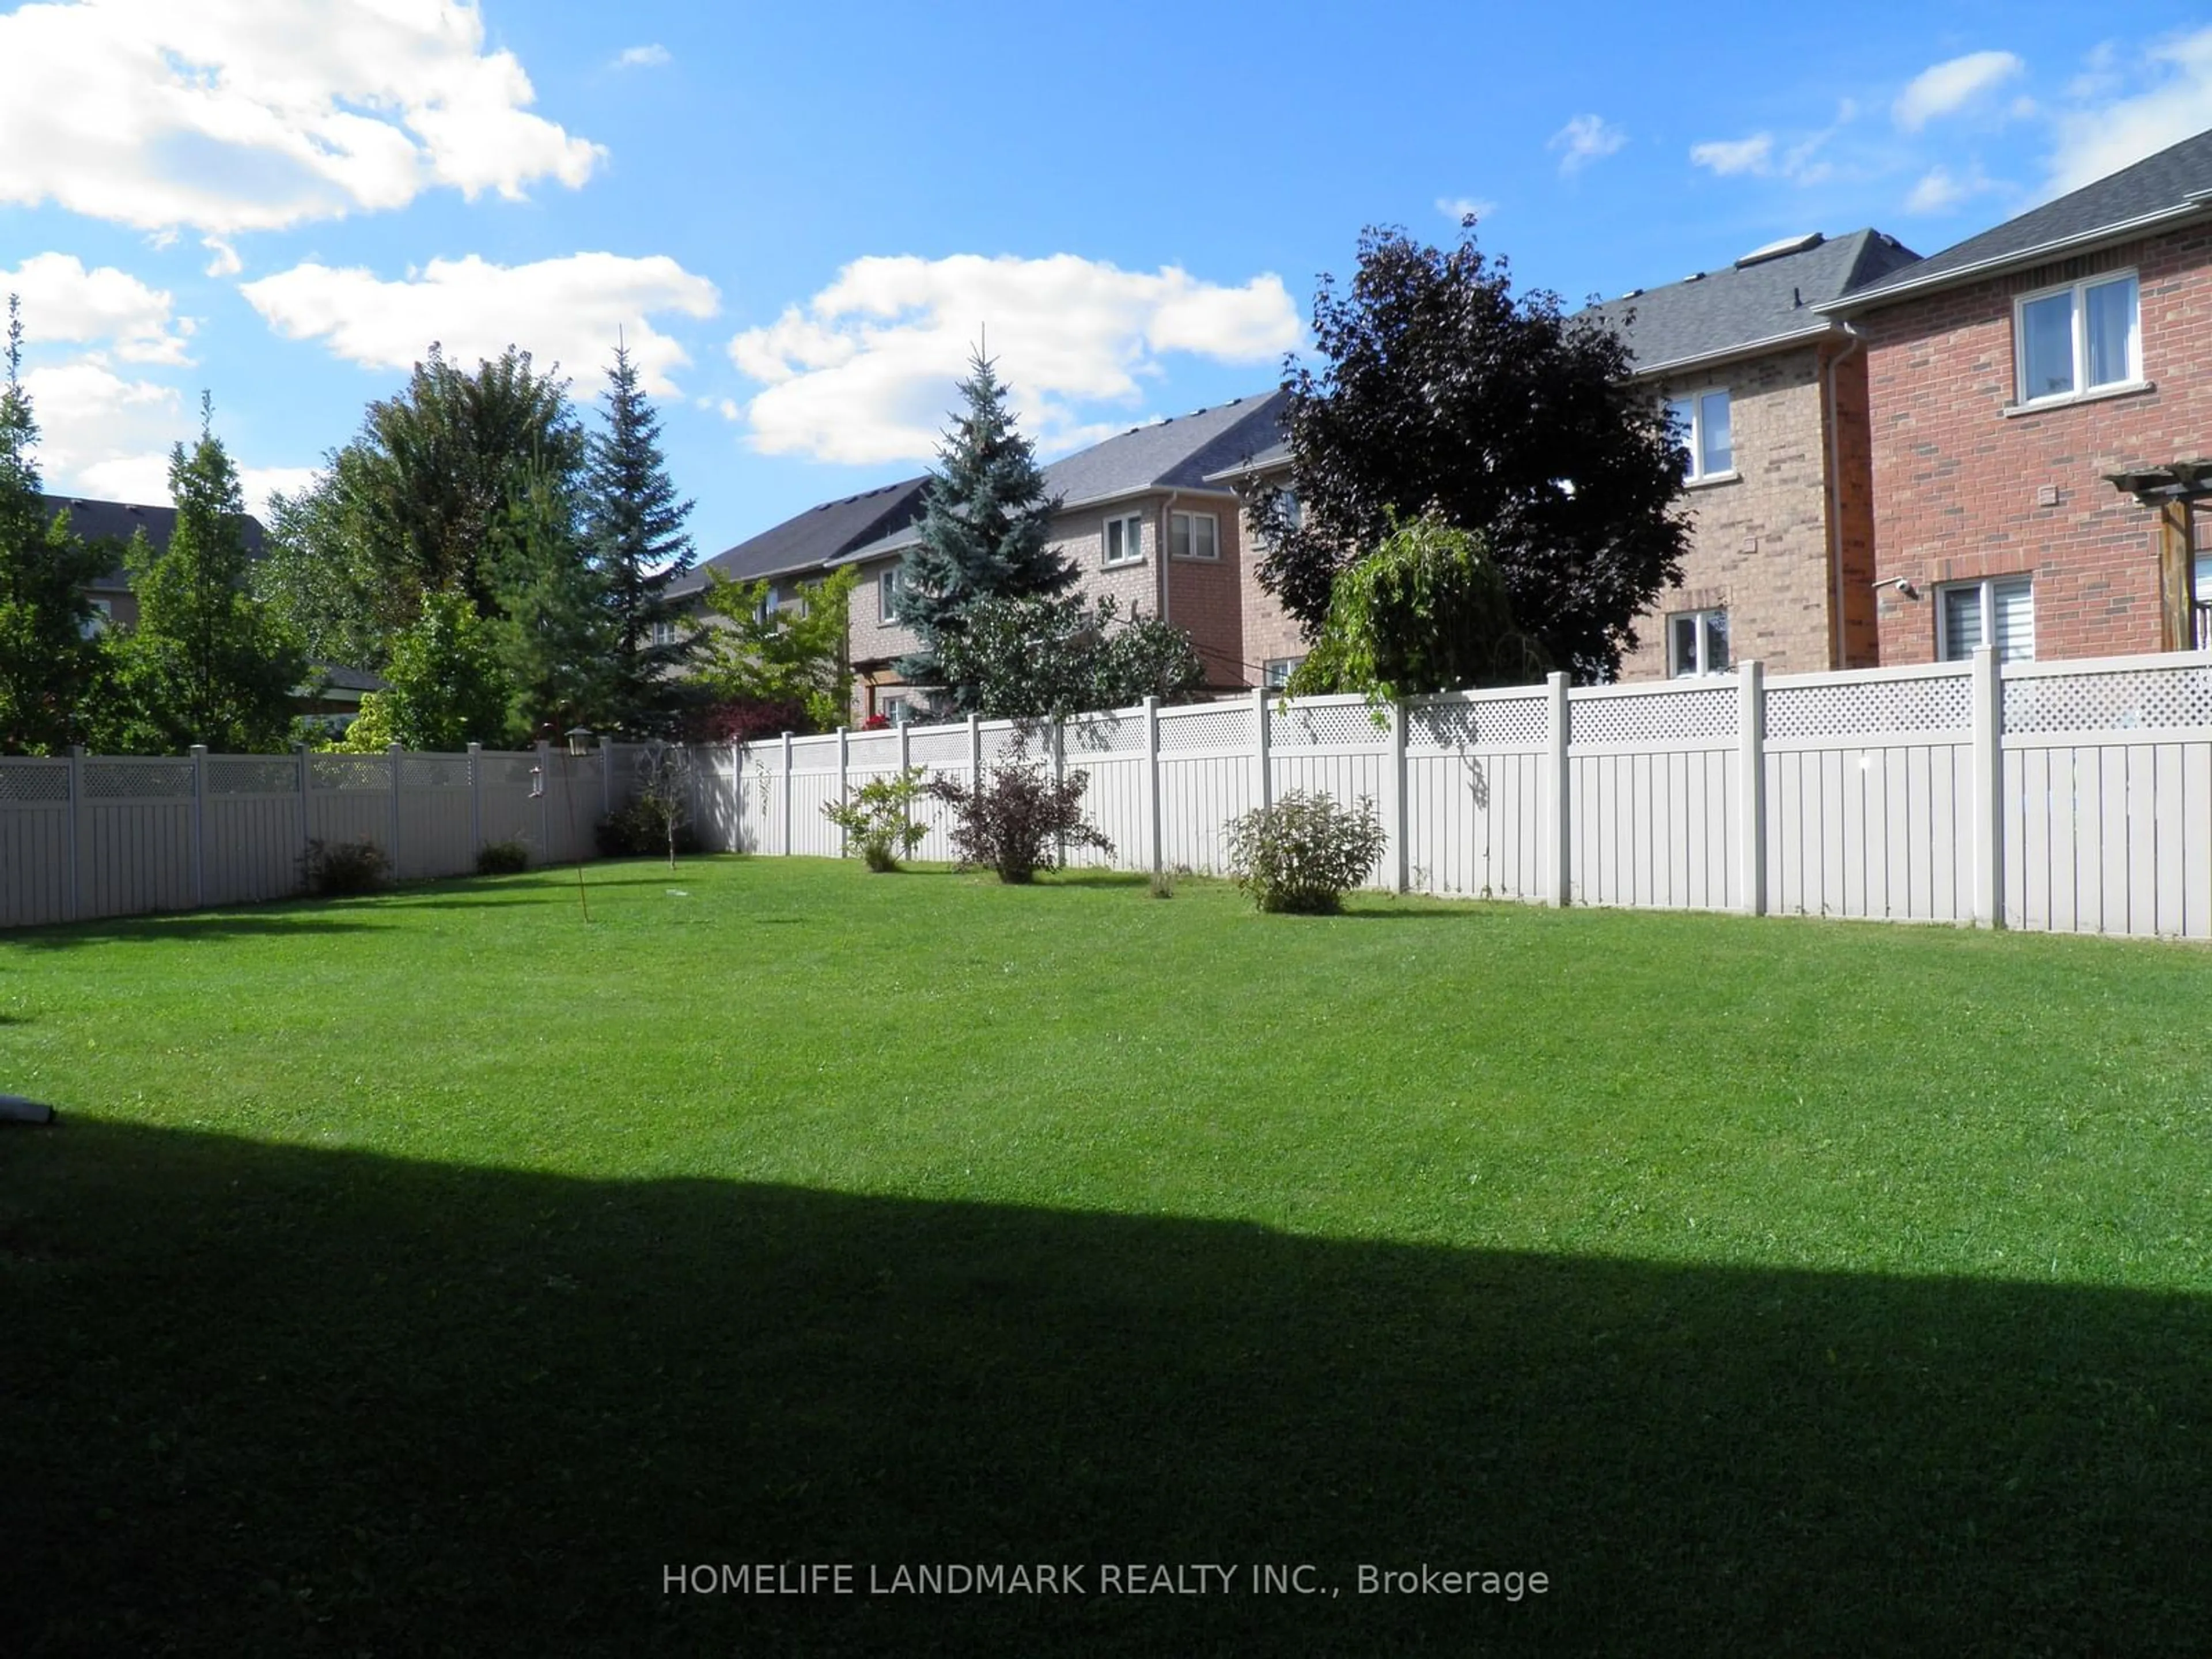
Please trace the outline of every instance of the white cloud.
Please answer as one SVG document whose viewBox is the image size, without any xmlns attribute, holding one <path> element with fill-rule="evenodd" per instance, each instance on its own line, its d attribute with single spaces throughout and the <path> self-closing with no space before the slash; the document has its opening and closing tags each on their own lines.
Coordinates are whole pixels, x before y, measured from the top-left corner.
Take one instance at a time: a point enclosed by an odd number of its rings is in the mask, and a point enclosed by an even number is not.
<svg viewBox="0 0 2212 1659">
<path fill-rule="evenodd" d="M 211 278 L 222 279 L 236 275 L 243 269 L 243 262 L 233 246 L 223 239 L 214 237 L 203 238 L 203 245 L 213 255 L 204 270 L 204 274 Z"/>
<path fill-rule="evenodd" d="M 27 368 L 22 379 L 41 430 L 38 458 L 50 490 L 151 504 L 167 503 L 167 448 L 185 434 L 189 423 L 180 395 L 172 387 L 118 374 L 101 354 L 91 354 L 69 362 Z"/>
<path fill-rule="evenodd" d="M 1963 174 L 1957 174 L 1940 164 L 1931 168 L 1915 185 L 1905 204 L 1905 211 L 1916 215 L 1937 215 L 1953 210 L 1974 197 L 2001 187 L 1985 176 L 1978 164 Z"/>
<path fill-rule="evenodd" d="M 1909 131 L 1918 131 L 1933 119 L 1956 113 L 1984 93 L 2025 72 L 2026 65 L 2019 57 L 2007 51 L 1982 51 L 1950 59 L 1925 70 L 1909 82 L 1893 106 L 1893 116 L 1898 125 Z"/>
<path fill-rule="evenodd" d="M 1279 276 L 1267 273 L 1236 288 L 1205 283 L 1173 266 L 1145 273 L 1065 254 L 1043 258 L 872 257 L 854 262 L 806 305 L 788 307 L 773 325 L 744 331 L 729 343 L 733 363 L 766 387 L 744 409 L 756 449 L 862 465 L 930 457 L 979 328 L 988 328 L 989 349 L 1014 389 L 1013 403 L 1025 432 L 1050 451 L 1133 423 L 1127 414 L 1106 422 L 1083 404 L 1136 405 L 1164 355 L 1178 351 L 1230 363 L 1271 363 L 1304 340 L 1302 319 Z"/>
<path fill-rule="evenodd" d="M 2146 56 L 2154 85 L 2102 105 L 2075 109 L 2058 117 L 2047 193 L 2059 195 L 2120 169 L 2212 125 L 2212 27 L 2154 46 Z M 2111 75 L 2112 55 L 2092 54 L 2092 64 Z"/>
<path fill-rule="evenodd" d="M 623 50 L 613 62 L 612 67 L 619 69 L 663 67 L 672 61 L 672 55 L 665 46 L 654 43 L 630 46 Z"/>
<path fill-rule="evenodd" d="M 151 288 L 115 267 L 87 268 L 74 256 L 51 252 L 29 257 L 12 270 L 0 268 L 0 295 L 13 293 L 21 297 L 26 338 L 34 345 L 52 342 L 104 345 L 125 362 L 179 365 L 187 362 L 186 344 L 194 325 L 191 319 L 173 317 L 172 295 Z"/>
<path fill-rule="evenodd" d="M 1498 211 L 1498 204 L 1492 200 L 1463 196 L 1437 198 L 1435 204 L 1437 210 L 1456 225 L 1470 216 L 1480 220 L 1486 220 Z"/>
<path fill-rule="evenodd" d="M 436 260 L 402 281 L 385 281 L 368 270 L 306 264 L 242 286 L 240 291 L 271 326 L 291 339 L 322 339 L 335 355 L 367 368 L 405 368 L 422 357 L 434 340 L 460 363 L 495 357 L 511 343 L 532 352 L 544 368 L 558 362 L 572 371 L 593 369 L 608 360 L 621 331 L 645 388 L 659 397 L 675 392 L 670 372 L 691 361 L 680 343 L 652 326 L 648 317 L 672 313 L 696 318 L 712 317 L 720 307 L 716 288 L 665 256 L 629 258 L 603 252 L 581 252 L 520 266 L 501 267 L 472 254 L 459 260 Z"/>
<path fill-rule="evenodd" d="M 1771 170 L 1773 140 L 1772 134 L 1762 131 L 1740 140 L 1704 142 L 1692 145 L 1689 155 L 1693 165 L 1706 167 L 1717 175 L 1765 174 Z"/>
<path fill-rule="evenodd" d="M 1574 174 L 1592 162 L 1616 153 L 1626 143 L 1626 134 L 1596 114 L 1576 115 L 1548 141 L 1547 149 L 1562 152 L 1559 170 L 1562 174 Z"/>
<path fill-rule="evenodd" d="M 0 15 L 0 62 L 8 65 L 8 93 L 0 101 L 0 204 L 52 202 L 72 211 L 151 230 L 182 225 L 219 235 L 404 205 L 433 185 L 520 198 L 529 184 L 550 176 L 573 187 L 586 181 L 604 152 L 530 111 L 534 89 L 511 52 L 486 52 L 483 17 L 467 0 L 57 0 Z"/>
</svg>

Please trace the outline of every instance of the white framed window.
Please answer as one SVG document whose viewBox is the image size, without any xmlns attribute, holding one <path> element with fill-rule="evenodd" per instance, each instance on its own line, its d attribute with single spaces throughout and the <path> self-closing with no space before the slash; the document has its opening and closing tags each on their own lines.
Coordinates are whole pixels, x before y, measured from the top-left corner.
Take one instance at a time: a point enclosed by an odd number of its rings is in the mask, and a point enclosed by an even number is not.
<svg viewBox="0 0 2212 1659">
<path fill-rule="evenodd" d="M 88 639 L 104 634 L 112 624 L 113 611 L 112 599 L 94 598 L 88 602 L 93 614 L 81 623 L 81 636 Z M 2207 591 L 2200 580 L 2199 592 Z"/>
<path fill-rule="evenodd" d="M 655 647 L 668 647 L 676 643 L 678 637 L 678 624 L 672 619 L 661 619 L 651 623 L 651 644 Z"/>
<path fill-rule="evenodd" d="M 1217 517 L 1211 514 L 1173 512 L 1170 515 L 1170 549 L 1171 556 L 1177 559 L 1218 560 L 1218 554 Z"/>
<path fill-rule="evenodd" d="M 910 721 L 912 705 L 909 696 L 902 693 L 880 694 L 877 702 L 877 713 L 895 726 L 905 725 Z"/>
<path fill-rule="evenodd" d="M 2142 380 L 2138 282 L 2134 271 L 2107 275 L 2021 296 L 2014 302 L 2014 331 L 2017 399 L 2023 404 L 2069 398 L 2102 388 L 2135 384 Z"/>
<path fill-rule="evenodd" d="M 1995 644 L 2002 661 L 2033 660 L 2034 654 L 2032 579 L 2025 574 L 1945 584 L 1935 590 L 1940 660 L 1965 660 L 1984 644 Z"/>
<path fill-rule="evenodd" d="M 1103 526 L 1103 563 L 1109 567 L 1140 562 L 1144 556 L 1143 517 L 1140 514 L 1107 519 Z"/>
<path fill-rule="evenodd" d="M 899 603 L 903 586 L 902 567 L 894 565 L 880 573 L 877 583 L 878 603 L 878 622 L 883 624 L 893 624 L 900 621 Z"/>
<path fill-rule="evenodd" d="M 1734 476 L 1731 400 L 1726 387 L 1669 398 L 1667 408 L 1688 451 L 1690 459 L 1686 478 L 1693 483 Z"/>
<path fill-rule="evenodd" d="M 1291 674 L 1304 659 L 1303 656 L 1267 659 L 1263 665 L 1262 687 L 1271 690 L 1282 689 L 1287 683 Z"/>
<path fill-rule="evenodd" d="M 1667 619 L 1669 675 L 1675 678 L 1724 673 L 1730 668 L 1728 612 L 1723 607 L 1670 614 Z"/>
<path fill-rule="evenodd" d="M 2193 572 L 2193 621 L 2195 649 L 2202 650 L 2212 649 L 2212 554 L 2199 554 L 2195 556 Z"/>
</svg>

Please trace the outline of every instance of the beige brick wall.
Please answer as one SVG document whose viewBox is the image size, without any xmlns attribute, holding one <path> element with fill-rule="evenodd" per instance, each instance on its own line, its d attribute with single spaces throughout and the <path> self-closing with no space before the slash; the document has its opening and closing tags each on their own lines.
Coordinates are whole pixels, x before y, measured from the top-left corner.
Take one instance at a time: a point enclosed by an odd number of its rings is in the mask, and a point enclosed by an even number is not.
<svg viewBox="0 0 2212 1659">
<path fill-rule="evenodd" d="M 1623 680 L 1662 678 L 1667 672 L 1666 616 L 1682 611 L 1725 607 L 1729 612 L 1731 656 L 1738 660 L 1757 658 L 1773 672 L 1816 672 L 1830 666 L 1831 580 L 1826 530 L 1826 445 L 1819 348 L 1808 347 L 1733 366 L 1659 389 L 1662 396 L 1687 395 L 1724 386 L 1730 392 L 1735 478 L 1691 486 L 1688 501 L 1693 527 L 1680 588 L 1668 589 L 1637 623 L 1639 647 L 1623 659 Z"/>
</svg>

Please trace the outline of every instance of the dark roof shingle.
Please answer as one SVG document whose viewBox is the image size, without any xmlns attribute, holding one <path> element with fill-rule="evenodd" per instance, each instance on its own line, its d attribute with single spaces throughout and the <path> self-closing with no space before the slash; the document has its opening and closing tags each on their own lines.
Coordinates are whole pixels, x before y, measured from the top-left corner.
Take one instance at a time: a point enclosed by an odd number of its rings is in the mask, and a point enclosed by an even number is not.
<svg viewBox="0 0 2212 1659">
<path fill-rule="evenodd" d="M 710 568 L 733 580 L 745 580 L 820 569 L 859 544 L 878 538 L 911 521 L 919 513 L 927 478 L 916 477 L 815 506 L 707 560 L 672 586 L 671 592 L 680 595 L 704 590 Z"/>
<path fill-rule="evenodd" d="M 1830 332 L 1834 326 L 1816 310 L 1856 285 L 1877 279 L 1918 258 L 1894 238 L 1869 228 L 1832 239 L 1821 239 L 1796 251 L 1755 258 L 1596 305 L 1589 310 L 1620 331 L 1640 374 L 1716 360 L 1757 347 L 1781 344 Z"/>
<path fill-rule="evenodd" d="M 2212 210 L 2212 131 L 2206 131 L 2057 198 L 1841 296 L 1829 308 L 1845 314 L 1910 293 L 1976 277 L 2003 268 L 2040 262 L 2062 252 L 2160 218 L 2185 218 Z"/>
<path fill-rule="evenodd" d="M 135 532 L 143 529 L 155 552 L 165 552 L 175 526 L 177 514 L 173 506 L 155 506 L 47 495 L 42 496 L 42 516 L 49 520 L 66 508 L 70 514 L 71 531 L 88 541 L 106 539 L 126 543 Z M 258 520 L 249 514 L 241 517 L 242 538 L 249 557 L 258 561 L 265 551 L 265 532 Z M 95 586 L 127 590 L 126 574 L 119 565 Z"/>
</svg>

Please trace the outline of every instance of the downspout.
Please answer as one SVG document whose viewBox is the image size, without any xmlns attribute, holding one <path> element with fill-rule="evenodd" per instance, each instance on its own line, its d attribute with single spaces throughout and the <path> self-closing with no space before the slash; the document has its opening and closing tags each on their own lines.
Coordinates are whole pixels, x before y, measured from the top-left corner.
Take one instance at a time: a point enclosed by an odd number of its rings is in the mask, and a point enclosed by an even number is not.
<svg viewBox="0 0 2212 1659">
<path fill-rule="evenodd" d="M 1168 618 L 1169 562 L 1171 542 L 1171 520 L 1173 507 L 1180 492 L 1170 488 L 1160 520 L 1158 574 L 1158 619 L 1164 623 Z"/>
<path fill-rule="evenodd" d="M 1832 572 L 1831 640 L 1831 669 L 1842 670 L 1846 666 L 1847 638 L 1844 611 L 1846 598 L 1840 457 L 1840 423 L 1838 416 L 1836 369 L 1864 346 L 1864 339 L 1846 319 L 1838 322 L 1850 343 L 1829 360 L 1826 368 L 1826 399 L 1828 431 L 1828 537 Z"/>
</svg>

